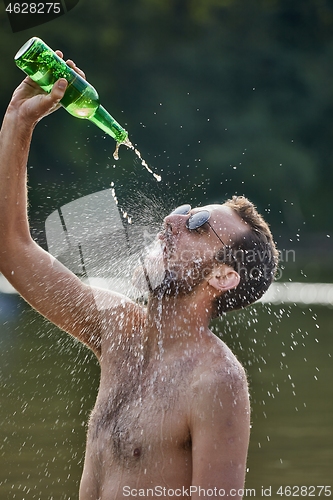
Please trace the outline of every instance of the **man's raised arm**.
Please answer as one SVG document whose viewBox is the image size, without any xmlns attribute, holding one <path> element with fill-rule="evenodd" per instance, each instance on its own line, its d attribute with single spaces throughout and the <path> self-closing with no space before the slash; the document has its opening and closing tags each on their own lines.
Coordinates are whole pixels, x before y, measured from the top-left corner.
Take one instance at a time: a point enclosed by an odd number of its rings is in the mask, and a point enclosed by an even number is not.
<svg viewBox="0 0 333 500">
<path fill-rule="evenodd" d="M 30 234 L 27 212 L 27 162 L 33 130 L 38 121 L 59 107 L 59 101 L 63 97 L 67 84 L 66 79 L 60 79 L 54 86 L 50 94 L 46 94 L 28 76 L 16 90 L 6 112 L 0 134 L 0 271 L 24 298 L 29 303 L 44 316 L 61 328 L 85 343 L 98 355 L 100 350 L 100 320 L 92 289 L 84 284 L 72 273 L 34 242 Z M 78 70 L 72 61 L 66 61 L 80 74 L 84 76 L 82 71 Z M 117 308 L 117 297 L 113 296 L 113 306 Z"/>
</svg>

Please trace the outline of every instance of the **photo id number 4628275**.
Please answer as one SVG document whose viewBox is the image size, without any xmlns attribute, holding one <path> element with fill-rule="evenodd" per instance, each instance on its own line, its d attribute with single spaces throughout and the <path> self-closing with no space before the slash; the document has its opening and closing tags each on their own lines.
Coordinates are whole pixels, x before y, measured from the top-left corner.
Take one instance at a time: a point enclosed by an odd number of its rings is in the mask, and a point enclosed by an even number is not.
<svg viewBox="0 0 333 500">
<path fill-rule="evenodd" d="M 282 497 L 330 497 L 332 494 L 332 490 L 331 486 L 300 486 L 294 485 L 296 486 L 281 486 L 277 489 L 276 494 Z"/>
<path fill-rule="evenodd" d="M 12 3 L 12 2 L 7 5 L 5 11 L 11 14 L 59 14 L 61 11 L 61 2 L 39 2 L 35 3 L 19 2 Z"/>
</svg>

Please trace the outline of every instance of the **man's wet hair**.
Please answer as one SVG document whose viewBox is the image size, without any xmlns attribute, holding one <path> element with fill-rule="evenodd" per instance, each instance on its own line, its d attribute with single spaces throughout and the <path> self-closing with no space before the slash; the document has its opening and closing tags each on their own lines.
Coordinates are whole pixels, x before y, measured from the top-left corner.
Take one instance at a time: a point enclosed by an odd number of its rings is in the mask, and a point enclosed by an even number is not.
<svg viewBox="0 0 333 500">
<path fill-rule="evenodd" d="M 223 204 L 231 208 L 238 214 L 248 227 L 248 231 L 243 232 L 233 241 L 231 245 L 220 249 L 215 256 L 216 260 L 227 264 L 234 268 L 240 274 L 240 281 L 237 287 L 226 292 L 216 299 L 214 313 L 214 317 L 219 316 L 227 312 L 243 308 L 258 300 L 266 292 L 273 280 L 277 269 L 278 259 L 278 252 L 274 243 L 272 234 L 268 225 L 252 203 L 245 196 L 234 196 Z"/>
</svg>

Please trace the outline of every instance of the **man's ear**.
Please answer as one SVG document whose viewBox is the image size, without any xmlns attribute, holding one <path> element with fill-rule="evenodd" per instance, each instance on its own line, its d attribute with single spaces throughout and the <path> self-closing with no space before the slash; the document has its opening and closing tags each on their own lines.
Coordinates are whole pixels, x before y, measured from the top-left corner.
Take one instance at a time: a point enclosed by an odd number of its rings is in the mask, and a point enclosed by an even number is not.
<svg viewBox="0 0 333 500">
<path fill-rule="evenodd" d="M 213 271 L 210 278 L 208 279 L 208 283 L 219 292 L 224 292 L 228 290 L 233 289 L 237 287 L 240 281 L 240 276 L 234 269 L 229 266 L 223 266 L 223 268 L 218 268 Z"/>
</svg>

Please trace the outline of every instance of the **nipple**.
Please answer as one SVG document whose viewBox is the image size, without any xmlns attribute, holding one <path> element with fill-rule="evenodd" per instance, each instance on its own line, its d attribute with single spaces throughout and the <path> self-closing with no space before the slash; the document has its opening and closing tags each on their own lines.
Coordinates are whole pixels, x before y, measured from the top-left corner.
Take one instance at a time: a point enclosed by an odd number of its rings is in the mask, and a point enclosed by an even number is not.
<svg viewBox="0 0 333 500">
<path fill-rule="evenodd" d="M 139 448 L 135 448 L 133 452 L 133 456 L 136 457 L 140 457 L 141 455 L 141 449 Z"/>
</svg>

